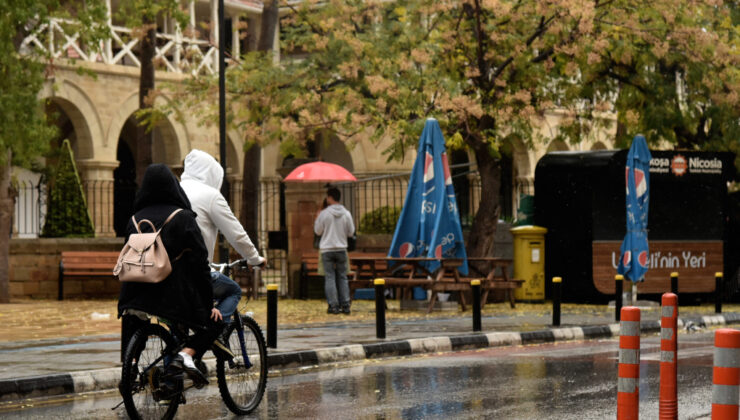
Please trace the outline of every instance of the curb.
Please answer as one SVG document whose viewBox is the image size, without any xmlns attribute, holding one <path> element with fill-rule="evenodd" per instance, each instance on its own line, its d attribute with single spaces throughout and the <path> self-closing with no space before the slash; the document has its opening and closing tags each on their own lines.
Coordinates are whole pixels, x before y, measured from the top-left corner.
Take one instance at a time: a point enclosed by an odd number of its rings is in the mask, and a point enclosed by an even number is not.
<svg viewBox="0 0 740 420">
<path fill-rule="evenodd" d="M 438 336 L 364 344 L 356 344 L 311 350 L 269 354 L 267 361 L 269 368 L 291 368 L 361 360 L 473 349 L 585 339 L 609 338 L 619 336 L 619 323 L 605 325 L 565 327 L 528 332 L 498 332 L 448 336 Z M 4 403 L 24 399 L 116 389 L 120 378 L 121 368 L 110 368 L 105 369 L 0 380 L 0 402 Z M 695 326 L 702 327 L 740 323 L 740 313 L 725 314 L 695 318 L 678 318 L 678 328 Z M 641 321 L 641 333 L 649 333 L 660 332 L 660 321 Z M 215 360 L 211 360 L 206 362 L 211 377 L 215 376 Z"/>
</svg>

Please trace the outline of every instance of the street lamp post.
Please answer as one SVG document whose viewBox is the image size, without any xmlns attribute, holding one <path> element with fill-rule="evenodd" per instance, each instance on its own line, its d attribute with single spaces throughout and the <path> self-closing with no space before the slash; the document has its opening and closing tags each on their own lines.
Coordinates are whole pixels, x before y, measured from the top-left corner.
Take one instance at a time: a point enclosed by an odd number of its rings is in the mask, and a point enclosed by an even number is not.
<svg viewBox="0 0 740 420">
<path fill-rule="evenodd" d="M 225 88 L 225 48 L 226 48 L 224 16 L 224 0 L 218 0 L 218 42 L 219 46 L 218 51 L 219 87 L 219 145 L 220 161 L 224 174 L 224 178 L 221 189 L 223 195 L 228 203 L 230 199 L 230 192 L 229 183 L 226 174 L 226 111 Z M 225 238 L 221 235 L 219 248 L 220 262 L 228 262 L 229 256 Z"/>
</svg>

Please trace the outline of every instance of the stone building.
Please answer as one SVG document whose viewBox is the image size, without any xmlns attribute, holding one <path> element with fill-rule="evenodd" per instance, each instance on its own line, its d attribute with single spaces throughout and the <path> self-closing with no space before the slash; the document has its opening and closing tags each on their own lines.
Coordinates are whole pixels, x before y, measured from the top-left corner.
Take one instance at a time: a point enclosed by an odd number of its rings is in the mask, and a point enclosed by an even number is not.
<svg viewBox="0 0 740 420">
<path fill-rule="evenodd" d="M 68 138 L 72 145 L 98 239 L 120 237 L 130 215 L 135 188 L 135 113 L 138 108 L 139 78 L 138 41 L 117 17 L 115 2 L 108 0 L 110 37 L 95 52 L 80 44 L 75 34 L 66 32 L 64 21 L 52 21 L 50 25 L 38 28 L 23 42 L 22 53 L 43 50 L 54 58 L 55 66 L 41 97 L 47 100 L 47 112 L 55 118 L 61 134 L 59 140 Z M 280 279 L 283 293 L 287 292 L 286 278 L 295 267 L 298 250 L 310 246 L 310 223 L 323 194 L 322 185 L 282 185 L 279 180 L 295 162 L 280 155 L 277 144 L 261 148 L 259 220 L 259 232 L 249 232 L 279 269 L 274 276 Z M 385 205 L 401 207 L 408 176 L 415 158 L 413 150 L 405 161 L 388 163 L 382 153 L 383 145 L 362 143 L 348 151 L 338 140 L 318 147 L 310 154 L 323 160 L 340 164 L 355 174 L 362 182 L 345 187 L 345 201 L 358 222 L 364 213 Z M 192 31 L 180 31 L 172 21 L 157 21 L 156 83 L 177 83 L 185 79 L 218 72 L 216 0 L 190 0 L 189 7 Z M 217 124 L 206 125 L 194 118 L 167 118 L 154 129 L 153 161 L 166 163 L 178 174 L 185 156 L 194 147 L 218 156 L 219 142 Z M 536 161 L 549 150 L 566 150 L 572 147 L 560 141 L 532 149 L 519 144 L 505 160 L 502 191 L 503 215 L 514 218 L 520 197 L 533 193 L 533 178 Z M 41 231 L 45 209 L 45 187 L 38 174 L 16 168 L 14 174 L 20 186 L 13 226 L 14 241 L 31 240 Z M 256 48 L 262 5 L 259 0 L 225 0 L 227 43 L 233 55 Z M 234 131 L 227 133 L 227 177 L 232 189 L 232 208 L 239 212 L 245 141 Z M 462 212 L 474 214 L 481 196 L 473 166 L 462 170 L 455 183 Z M 613 133 L 601 133 L 598 138 L 585 141 L 576 147 L 585 150 L 612 147 Z M 286 232 L 291 256 L 283 250 L 268 251 L 270 232 Z M 552 113 L 538 124 L 546 138 L 556 129 L 560 115 Z M 31 294 L 17 284 L 29 281 L 32 274 L 17 270 L 13 294 Z M 451 153 L 451 164 L 465 164 L 474 160 L 464 152 Z M 95 77 L 79 73 L 77 66 L 94 72 Z M 108 246 L 114 250 L 121 242 L 111 239 Z M 54 276 L 53 269 L 43 277 L 49 283 Z"/>
</svg>

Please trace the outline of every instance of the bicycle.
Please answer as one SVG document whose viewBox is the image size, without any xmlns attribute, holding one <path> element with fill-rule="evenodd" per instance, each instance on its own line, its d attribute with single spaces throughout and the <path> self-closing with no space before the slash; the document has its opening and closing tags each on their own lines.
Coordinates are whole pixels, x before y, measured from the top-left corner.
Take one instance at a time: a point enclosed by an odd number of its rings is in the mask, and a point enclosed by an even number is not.
<svg viewBox="0 0 740 420">
<path fill-rule="evenodd" d="M 129 341 L 124 354 L 121 380 L 119 387 L 126 411 L 131 419 L 170 419 L 174 417 L 179 405 L 187 403 L 183 394 L 195 384 L 185 388 L 183 379 L 168 374 L 166 368 L 170 361 L 184 346 L 189 334 L 187 329 L 163 319 L 158 319 L 156 323 L 149 323 L 136 330 Z M 265 390 L 268 370 L 266 345 L 260 326 L 251 316 L 235 314 L 226 331 L 229 346 L 234 354 L 234 358 L 230 360 L 216 356 L 216 368 L 219 391 L 225 404 L 234 414 L 243 415 L 251 413 L 260 403 Z M 211 264 L 221 272 L 236 266 L 247 267 L 245 260 L 238 260 L 228 264 Z M 203 360 L 196 360 L 196 366 L 207 376 L 207 368 Z"/>
</svg>

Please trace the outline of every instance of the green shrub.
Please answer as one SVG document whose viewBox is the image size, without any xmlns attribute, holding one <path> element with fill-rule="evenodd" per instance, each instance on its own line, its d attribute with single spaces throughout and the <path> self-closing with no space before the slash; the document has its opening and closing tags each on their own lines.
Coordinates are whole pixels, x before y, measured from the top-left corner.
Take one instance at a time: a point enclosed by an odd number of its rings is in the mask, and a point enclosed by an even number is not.
<svg viewBox="0 0 740 420">
<path fill-rule="evenodd" d="M 75 164 L 72 150 L 69 141 L 65 139 L 62 145 L 58 163 L 49 187 L 46 218 L 42 234 L 43 237 L 94 237 L 94 230 L 92 221 L 88 212 L 85 196 Z"/>
<path fill-rule="evenodd" d="M 397 222 L 400 216 L 401 211 L 401 207 L 382 206 L 362 216 L 359 227 L 359 232 L 366 234 L 390 234 L 394 233 Z"/>
</svg>

